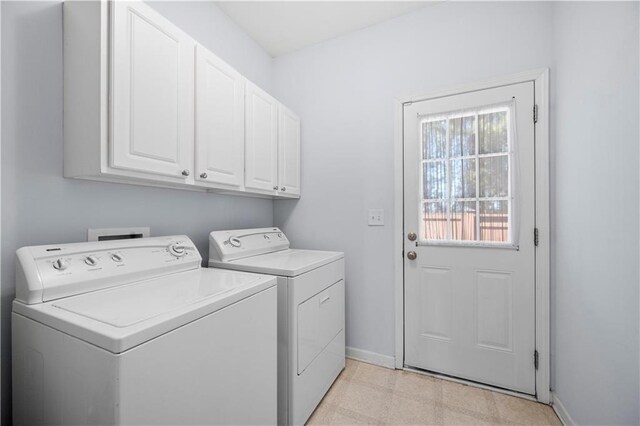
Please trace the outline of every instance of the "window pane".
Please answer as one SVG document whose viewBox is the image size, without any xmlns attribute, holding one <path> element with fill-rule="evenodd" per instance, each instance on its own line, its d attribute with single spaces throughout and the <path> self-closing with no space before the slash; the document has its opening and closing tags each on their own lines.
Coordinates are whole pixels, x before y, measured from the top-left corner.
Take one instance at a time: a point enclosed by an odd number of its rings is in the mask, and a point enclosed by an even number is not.
<svg viewBox="0 0 640 426">
<path fill-rule="evenodd" d="M 479 159 L 480 187 L 480 197 L 506 197 L 510 194 L 508 193 L 509 183 L 509 159 L 508 155 L 500 155 L 502 156 L 488 157 Z"/>
<path fill-rule="evenodd" d="M 446 197 L 446 167 L 444 161 L 439 161 L 435 162 L 423 163 L 423 199 L 442 199 Z"/>
<path fill-rule="evenodd" d="M 512 243 L 510 234 L 511 208 L 512 186 L 511 154 L 512 143 L 510 123 L 512 119 L 510 105 L 493 105 L 471 110 L 467 109 L 425 117 L 420 127 L 422 158 L 422 200 L 418 208 L 423 221 L 421 240 L 432 240 L 451 241 L 464 245 L 475 242 Z"/>
<path fill-rule="evenodd" d="M 452 187 L 451 189 L 453 198 L 476 198 L 476 159 L 466 159 L 464 160 L 451 160 L 451 177 Z"/>
<path fill-rule="evenodd" d="M 446 153 L 446 126 L 447 122 L 445 119 L 440 121 L 436 121 L 423 123 L 422 128 L 423 134 L 422 138 L 423 159 L 429 159 L 444 158 Z"/>
<path fill-rule="evenodd" d="M 423 212 L 424 232 L 424 239 L 431 240 L 443 240 L 447 238 L 446 232 L 447 222 L 447 217 L 446 202 L 428 202 L 424 204 Z"/>
<path fill-rule="evenodd" d="M 484 114 L 478 114 L 479 152 L 481 154 L 508 152 L 507 114 L 507 111 L 501 111 Z"/>
<path fill-rule="evenodd" d="M 450 157 L 470 156 L 475 154 L 475 116 L 469 116 L 467 117 L 453 118 L 449 120 L 449 131 L 450 153 Z"/>
<path fill-rule="evenodd" d="M 452 203 L 451 212 L 451 240 L 475 240 L 476 216 L 476 201 L 457 201 Z"/>
<path fill-rule="evenodd" d="M 509 235 L 508 231 L 509 225 L 508 201 L 480 201 L 480 241 L 504 242 L 508 242 Z"/>
</svg>

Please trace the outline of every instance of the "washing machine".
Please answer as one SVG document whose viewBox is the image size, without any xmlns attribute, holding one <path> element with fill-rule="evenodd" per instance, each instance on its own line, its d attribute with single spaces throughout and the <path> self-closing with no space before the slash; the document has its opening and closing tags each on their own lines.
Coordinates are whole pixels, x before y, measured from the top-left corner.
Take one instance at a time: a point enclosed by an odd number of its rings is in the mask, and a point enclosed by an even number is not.
<svg viewBox="0 0 640 426">
<path fill-rule="evenodd" d="M 291 249 L 289 240 L 279 228 L 267 228 L 220 231 L 211 232 L 209 238 L 209 267 L 273 275 L 277 277 L 278 299 L 278 424 L 304 424 L 345 366 L 345 336 L 344 332 L 345 306 L 344 253 L 338 252 Z"/>
<path fill-rule="evenodd" d="M 277 419 L 277 290 L 275 277 L 201 267 L 201 255 L 186 235 L 128 240 L 25 247 L 18 250 L 16 292 L 12 315 L 13 387 L 13 412 L 15 424 L 37 425 L 226 424 L 275 424 Z"/>
</svg>

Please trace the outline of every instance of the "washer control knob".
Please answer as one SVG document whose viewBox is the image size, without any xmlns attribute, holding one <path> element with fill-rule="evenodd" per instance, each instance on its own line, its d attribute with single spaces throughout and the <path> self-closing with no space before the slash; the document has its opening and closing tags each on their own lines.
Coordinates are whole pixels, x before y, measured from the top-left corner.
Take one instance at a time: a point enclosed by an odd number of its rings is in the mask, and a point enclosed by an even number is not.
<svg viewBox="0 0 640 426">
<path fill-rule="evenodd" d="M 98 258 L 92 255 L 88 255 L 84 260 L 87 265 L 92 266 L 96 266 L 98 263 Z"/>
<path fill-rule="evenodd" d="M 122 255 L 118 253 L 114 253 L 113 255 L 112 253 L 111 259 L 116 262 L 121 262 L 123 261 L 123 257 Z"/>
<path fill-rule="evenodd" d="M 65 260 L 61 258 L 59 258 L 53 262 L 53 267 L 57 270 L 61 271 L 66 269 L 68 266 L 68 262 Z"/>
<path fill-rule="evenodd" d="M 241 245 L 241 241 L 239 238 L 235 237 L 231 237 L 229 240 L 229 243 L 234 247 L 240 247 Z"/>
<path fill-rule="evenodd" d="M 186 250 L 185 246 L 179 243 L 174 243 L 169 246 L 169 252 L 173 255 L 177 257 L 181 257 L 185 255 L 186 254 Z"/>
<path fill-rule="evenodd" d="M 280 238 L 282 238 L 282 233 L 278 233 L 277 236 Z"/>
</svg>

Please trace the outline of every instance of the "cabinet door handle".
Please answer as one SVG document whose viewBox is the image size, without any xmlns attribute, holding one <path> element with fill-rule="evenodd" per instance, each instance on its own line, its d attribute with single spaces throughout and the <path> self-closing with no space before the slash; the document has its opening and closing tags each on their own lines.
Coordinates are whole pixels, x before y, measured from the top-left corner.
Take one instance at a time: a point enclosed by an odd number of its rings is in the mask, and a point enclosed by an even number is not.
<svg viewBox="0 0 640 426">
<path fill-rule="evenodd" d="M 278 190 L 278 186 L 274 186 L 273 189 L 274 190 Z"/>
<path fill-rule="evenodd" d="M 286 187 L 281 187 L 281 191 L 284 192 L 286 191 Z"/>
<path fill-rule="evenodd" d="M 182 171 L 182 175 L 185 176 L 185 177 L 190 175 L 190 171 L 186 169 Z"/>
<path fill-rule="evenodd" d="M 331 297 L 332 296 L 325 296 L 324 298 L 320 299 L 320 300 L 319 304 L 321 305 L 329 301 Z"/>
<path fill-rule="evenodd" d="M 200 178 L 205 179 L 208 177 L 207 173 L 201 173 L 200 176 Z"/>
</svg>

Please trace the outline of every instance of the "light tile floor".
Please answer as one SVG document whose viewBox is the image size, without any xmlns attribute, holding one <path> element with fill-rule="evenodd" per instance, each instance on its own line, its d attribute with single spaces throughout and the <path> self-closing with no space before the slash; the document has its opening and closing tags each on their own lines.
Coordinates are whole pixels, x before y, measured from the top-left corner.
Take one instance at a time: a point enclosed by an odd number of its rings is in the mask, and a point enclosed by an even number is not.
<svg viewBox="0 0 640 426">
<path fill-rule="evenodd" d="M 344 425 L 367 424 L 408 425 L 478 425 L 482 424 L 537 425 L 562 425 L 550 406 L 511 396 L 410 372 L 388 369 L 348 359 L 345 368 L 308 421 L 308 425 Z"/>
</svg>

